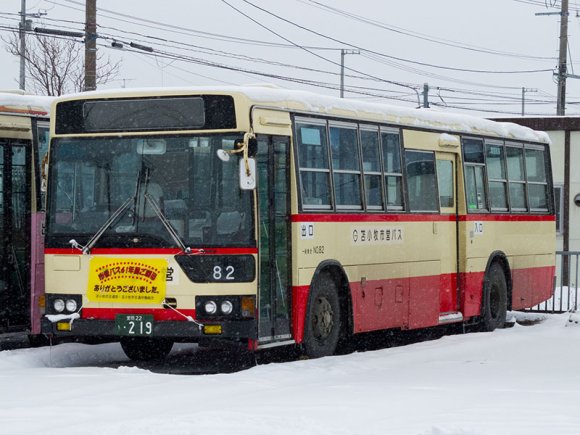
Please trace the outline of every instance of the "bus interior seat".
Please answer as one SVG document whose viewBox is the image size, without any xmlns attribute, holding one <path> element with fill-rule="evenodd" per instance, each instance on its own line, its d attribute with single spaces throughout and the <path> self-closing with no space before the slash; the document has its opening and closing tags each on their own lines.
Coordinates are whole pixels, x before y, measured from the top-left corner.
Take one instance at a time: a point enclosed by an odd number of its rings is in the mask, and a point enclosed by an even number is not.
<svg viewBox="0 0 580 435">
<path fill-rule="evenodd" d="M 164 214 L 173 227 L 182 238 L 185 234 L 185 220 L 187 213 L 187 205 L 183 199 L 177 199 L 173 200 L 165 200 L 163 204 L 164 206 Z"/>
<path fill-rule="evenodd" d="M 216 232 L 218 236 L 222 236 L 233 235 L 240 231 L 242 226 L 243 218 L 243 214 L 238 211 L 232 211 L 230 212 L 222 212 L 218 217 L 216 223 Z"/>
<path fill-rule="evenodd" d="M 211 227 L 211 215 L 209 211 L 201 210 L 196 210 L 193 215 L 188 222 L 189 234 L 189 238 L 203 240 L 204 228 L 208 228 Z"/>
<path fill-rule="evenodd" d="M 163 210 L 163 191 L 161 187 L 158 183 L 151 182 L 147 184 L 146 189 L 141 189 L 139 196 L 139 205 L 138 210 L 142 211 L 141 217 L 146 218 L 151 218 L 156 216 L 155 210 L 154 210 L 149 201 L 145 201 L 145 193 L 147 193 L 160 209 Z"/>
</svg>

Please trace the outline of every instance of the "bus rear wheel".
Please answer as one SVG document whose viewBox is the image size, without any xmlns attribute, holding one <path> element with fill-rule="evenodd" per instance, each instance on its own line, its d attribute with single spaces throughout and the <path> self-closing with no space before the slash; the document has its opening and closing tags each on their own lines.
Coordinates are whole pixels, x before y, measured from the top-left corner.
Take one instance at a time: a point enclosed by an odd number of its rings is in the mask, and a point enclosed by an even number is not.
<svg viewBox="0 0 580 435">
<path fill-rule="evenodd" d="M 305 327 L 303 348 L 306 355 L 311 358 L 317 358 L 334 354 L 339 340 L 341 324 L 341 317 L 339 300 L 335 281 L 327 274 L 325 274 L 318 278 L 312 287 Z"/>
<path fill-rule="evenodd" d="M 505 274 L 501 265 L 496 262 L 491 265 L 487 273 L 483 290 L 483 304 L 480 325 L 480 331 L 490 332 L 503 325 L 506 319 L 507 305 L 507 287 Z"/>
<path fill-rule="evenodd" d="M 134 361 L 157 361 L 165 359 L 170 352 L 173 346 L 173 342 L 166 339 L 156 339 L 145 337 L 122 337 L 120 341 L 123 350 L 127 357 Z"/>
</svg>

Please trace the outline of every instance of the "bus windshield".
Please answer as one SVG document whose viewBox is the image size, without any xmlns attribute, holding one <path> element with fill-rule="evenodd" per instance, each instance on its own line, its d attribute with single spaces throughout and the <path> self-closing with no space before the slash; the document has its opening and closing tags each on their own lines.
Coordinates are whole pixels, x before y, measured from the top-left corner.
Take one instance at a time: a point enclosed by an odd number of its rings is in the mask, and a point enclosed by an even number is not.
<svg viewBox="0 0 580 435">
<path fill-rule="evenodd" d="M 241 135 L 208 135 L 87 138 L 65 138 L 55 140 L 51 146 L 51 159 L 57 163 L 50 169 L 49 220 L 47 224 L 47 239 L 52 247 L 65 247 L 72 237 L 82 246 L 92 239 L 95 247 L 109 248 L 120 247 L 175 247 L 182 243 L 188 247 L 255 246 L 252 224 L 252 193 L 239 188 L 238 157 L 223 162 L 215 155 L 218 149 L 233 149 Z M 93 238 L 102 232 L 97 241 Z"/>
</svg>

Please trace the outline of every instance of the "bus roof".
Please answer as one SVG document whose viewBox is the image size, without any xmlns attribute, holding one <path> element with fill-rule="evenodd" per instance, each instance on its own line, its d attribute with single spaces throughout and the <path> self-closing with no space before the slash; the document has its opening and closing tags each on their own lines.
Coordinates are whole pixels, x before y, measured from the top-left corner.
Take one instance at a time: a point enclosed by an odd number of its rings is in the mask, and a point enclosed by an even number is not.
<svg viewBox="0 0 580 435">
<path fill-rule="evenodd" d="M 29 94 L 23 94 L 19 92 L 14 92 L 0 91 L 0 114 L 19 115 L 27 116 L 48 117 L 50 114 L 51 104 L 55 97 L 40 96 Z"/>
<path fill-rule="evenodd" d="M 354 118 L 360 121 L 376 122 L 465 134 L 492 136 L 518 141 L 528 141 L 550 143 L 549 136 L 544 132 L 536 131 L 514 123 L 493 121 L 469 115 L 441 112 L 436 109 L 417 109 L 379 103 L 374 103 L 334 97 L 305 91 L 289 90 L 269 85 L 257 85 L 255 86 L 193 87 L 135 88 L 87 92 L 66 96 L 61 100 L 78 99 L 121 98 L 156 96 L 170 96 L 200 94 L 226 94 L 246 98 L 250 106 L 264 106 L 296 112 Z"/>
</svg>

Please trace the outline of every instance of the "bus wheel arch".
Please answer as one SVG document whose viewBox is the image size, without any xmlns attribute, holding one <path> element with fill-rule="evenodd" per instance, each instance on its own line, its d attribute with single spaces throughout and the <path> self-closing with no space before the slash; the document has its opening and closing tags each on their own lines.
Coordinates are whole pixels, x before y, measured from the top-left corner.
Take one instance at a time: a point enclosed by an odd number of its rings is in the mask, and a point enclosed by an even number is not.
<svg viewBox="0 0 580 435">
<path fill-rule="evenodd" d="M 311 281 L 304 327 L 304 338 L 301 346 L 306 355 L 313 358 L 331 355 L 335 353 L 336 349 L 350 336 L 352 329 L 352 305 L 347 275 L 338 261 L 326 260 L 319 265 Z M 328 321 L 332 322 L 332 331 L 328 330 Z"/>
<path fill-rule="evenodd" d="M 482 290 L 481 311 L 479 327 L 480 331 L 492 331 L 499 327 L 503 326 L 507 310 L 511 308 L 511 274 L 508 260 L 504 253 L 497 251 L 489 257 L 484 276 Z"/>
</svg>

